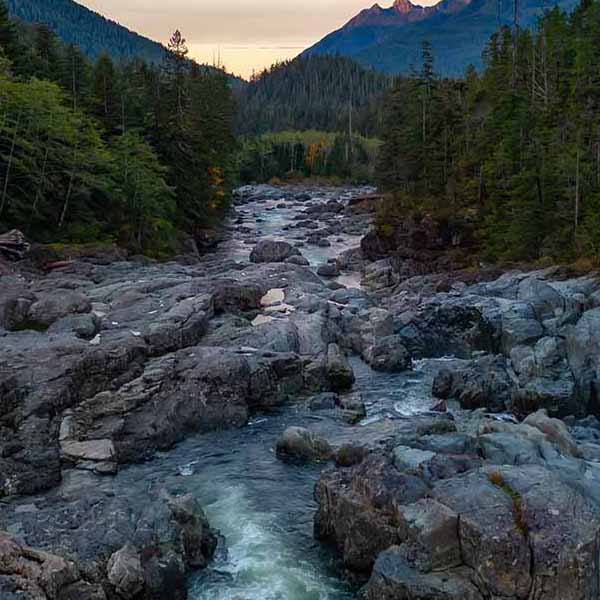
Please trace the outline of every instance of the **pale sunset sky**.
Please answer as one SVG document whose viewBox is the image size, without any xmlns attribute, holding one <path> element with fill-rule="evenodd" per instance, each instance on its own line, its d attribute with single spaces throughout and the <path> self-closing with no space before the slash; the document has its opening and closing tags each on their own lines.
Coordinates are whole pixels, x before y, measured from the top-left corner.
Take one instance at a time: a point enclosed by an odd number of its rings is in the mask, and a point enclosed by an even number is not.
<svg viewBox="0 0 600 600">
<path fill-rule="evenodd" d="M 333 30 L 337 29 L 361 10 L 372 5 L 375 0 L 77 0 L 82 4 L 144 35 L 165 43 L 173 31 L 178 28 L 185 34 L 192 56 L 202 62 L 212 63 L 220 50 L 221 62 L 229 71 L 247 77 L 278 60 L 292 58 Z M 380 2 L 385 7 L 391 5 L 392 0 Z M 424 0 L 419 4 L 433 4 L 432 0 Z"/>
</svg>

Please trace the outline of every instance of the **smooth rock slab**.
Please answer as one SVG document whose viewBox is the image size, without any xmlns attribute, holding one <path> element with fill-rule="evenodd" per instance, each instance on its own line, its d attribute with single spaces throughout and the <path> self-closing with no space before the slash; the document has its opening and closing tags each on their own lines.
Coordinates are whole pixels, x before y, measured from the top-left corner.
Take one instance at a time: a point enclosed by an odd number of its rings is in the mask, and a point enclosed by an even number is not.
<svg viewBox="0 0 600 600">
<path fill-rule="evenodd" d="M 68 440 L 61 440 L 61 450 L 64 456 L 70 459 L 96 461 L 100 462 L 113 460 L 116 454 L 113 442 L 107 439 L 102 440 L 78 441 Z"/>
<path fill-rule="evenodd" d="M 481 600 L 482 598 L 477 589 L 468 580 L 468 574 L 466 570 L 456 572 L 455 576 L 450 576 L 446 573 L 440 574 L 433 573 L 425 574 L 420 572 L 412 567 L 405 557 L 402 549 L 398 547 L 392 547 L 380 555 L 375 565 L 372 576 L 365 590 L 365 600 Z"/>
</svg>

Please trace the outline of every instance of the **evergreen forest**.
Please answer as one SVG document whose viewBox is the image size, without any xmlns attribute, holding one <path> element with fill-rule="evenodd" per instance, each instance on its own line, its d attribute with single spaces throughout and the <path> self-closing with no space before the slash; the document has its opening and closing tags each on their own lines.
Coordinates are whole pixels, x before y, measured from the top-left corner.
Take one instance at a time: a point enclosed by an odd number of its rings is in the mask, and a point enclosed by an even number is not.
<svg viewBox="0 0 600 600">
<path fill-rule="evenodd" d="M 455 236 L 469 236 L 488 261 L 571 260 L 581 256 L 600 258 L 600 2 L 584 0 L 571 15 L 555 8 L 547 12 L 534 31 L 506 27 L 492 36 L 484 51 L 484 71 L 469 68 L 462 79 L 439 78 L 435 71 L 435 58 L 428 43 L 424 42 L 421 69 L 400 81 L 387 99 L 383 140 L 376 172 L 380 187 L 391 195 L 379 217 L 380 233 L 391 235 L 397 223 L 410 216 L 431 217 L 448 226 Z"/>
<path fill-rule="evenodd" d="M 178 31 L 172 36 L 165 61 L 158 66 L 139 59 L 117 62 L 104 53 L 92 61 L 78 47 L 60 41 L 45 23 L 25 28 L 9 18 L 7 6 L 0 2 L 0 44 L 3 50 L 0 62 L 0 160 L 2 175 L 0 191 L 0 229 L 17 228 L 36 241 L 84 243 L 94 241 L 116 242 L 132 251 L 161 256 L 175 252 L 182 238 L 197 235 L 198 231 L 219 221 L 227 208 L 234 168 L 233 103 L 229 80 L 224 73 L 197 65 L 189 59 L 185 40 Z"/>
</svg>

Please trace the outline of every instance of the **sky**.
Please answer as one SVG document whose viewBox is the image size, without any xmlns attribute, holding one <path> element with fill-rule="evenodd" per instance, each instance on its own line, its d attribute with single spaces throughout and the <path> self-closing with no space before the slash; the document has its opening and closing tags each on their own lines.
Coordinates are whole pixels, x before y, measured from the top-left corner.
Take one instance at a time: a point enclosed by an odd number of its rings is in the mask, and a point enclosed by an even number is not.
<svg viewBox="0 0 600 600">
<path fill-rule="evenodd" d="M 292 58 L 330 32 L 340 27 L 361 10 L 373 4 L 373 0 L 77 0 L 83 4 L 148 37 L 166 43 L 174 29 L 180 29 L 186 38 L 192 56 L 202 62 L 214 63 L 221 57 L 221 63 L 230 71 L 246 78 L 279 60 Z M 390 6 L 393 0 L 384 1 L 381 6 Z M 431 4 L 432 0 L 424 0 L 423 4 Z"/>
</svg>

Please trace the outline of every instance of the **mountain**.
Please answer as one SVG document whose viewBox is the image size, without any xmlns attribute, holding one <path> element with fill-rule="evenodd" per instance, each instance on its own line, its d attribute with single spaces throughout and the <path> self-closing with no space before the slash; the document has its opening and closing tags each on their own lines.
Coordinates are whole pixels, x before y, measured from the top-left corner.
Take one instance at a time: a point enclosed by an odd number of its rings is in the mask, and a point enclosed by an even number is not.
<svg viewBox="0 0 600 600">
<path fill-rule="evenodd" d="M 426 7 L 413 4 L 408 0 L 396 0 L 391 8 L 383 8 L 377 4 L 361 12 L 340 29 L 330 34 L 307 50 L 304 54 L 339 54 L 352 57 L 364 64 L 385 71 L 395 73 L 405 73 L 420 62 L 421 44 L 425 39 L 430 42 L 435 54 L 437 71 L 444 75 L 461 75 L 470 63 L 480 68 L 482 64 L 482 50 L 492 34 L 502 25 L 514 23 L 514 0 L 443 0 L 434 6 Z M 519 5 L 519 22 L 522 27 L 533 27 L 545 10 L 553 7 L 555 3 L 549 0 L 520 0 Z M 568 12 L 577 5 L 577 0 L 558 0 L 556 4 Z"/>
<path fill-rule="evenodd" d="M 117 60 L 139 57 L 153 63 L 161 63 L 165 54 L 165 48 L 160 44 L 131 31 L 125 27 L 71 0 L 8 0 L 10 14 L 22 21 L 36 23 L 40 22 L 45 23 L 63 40 L 76 45 L 91 58 L 95 58 L 103 52 L 107 52 Z"/>
</svg>

